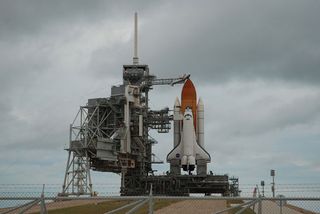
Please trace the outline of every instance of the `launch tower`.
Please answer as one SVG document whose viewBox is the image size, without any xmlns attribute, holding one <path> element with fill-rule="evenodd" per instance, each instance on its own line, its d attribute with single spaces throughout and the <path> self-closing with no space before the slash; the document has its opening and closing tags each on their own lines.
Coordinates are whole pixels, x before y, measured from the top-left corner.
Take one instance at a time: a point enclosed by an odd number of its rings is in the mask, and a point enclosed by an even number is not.
<svg viewBox="0 0 320 214">
<path fill-rule="evenodd" d="M 153 187 L 153 193 L 167 195 L 187 195 L 191 193 L 220 193 L 224 195 L 238 195 L 238 190 L 231 191 L 228 175 L 219 175 L 207 174 L 206 165 L 208 159 L 199 160 L 199 168 L 201 172 L 196 175 L 181 175 L 178 171 L 177 159 L 172 160 L 170 174 L 159 176 L 153 175 L 152 165 L 154 161 L 152 147 L 157 141 L 149 135 L 149 130 L 153 129 L 161 133 L 168 133 L 171 128 L 171 122 L 175 116 L 169 114 L 169 107 L 158 110 L 151 110 L 148 103 L 149 99 L 149 91 L 156 85 L 170 85 L 181 84 L 188 81 L 190 75 L 186 75 L 176 78 L 159 79 L 154 75 L 150 74 L 148 65 L 139 64 L 138 51 L 138 41 L 137 14 L 135 14 L 134 25 L 134 49 L 133 64 L 123 65 L 122 75 L 123 83 L 118 86 L 112 86 L 110 97 L 89 99 L 86 105 L 80 107 L 79 111 L 70 127 L 70 138 L 68 151 L 68 158 L 61 195 L 93 195 L 94 193 L 90 174 L 90 170 L 117 173 L 121 173 L 121 195 L 143 195 L 148 193 L 151 183 Z"/>
</svg>

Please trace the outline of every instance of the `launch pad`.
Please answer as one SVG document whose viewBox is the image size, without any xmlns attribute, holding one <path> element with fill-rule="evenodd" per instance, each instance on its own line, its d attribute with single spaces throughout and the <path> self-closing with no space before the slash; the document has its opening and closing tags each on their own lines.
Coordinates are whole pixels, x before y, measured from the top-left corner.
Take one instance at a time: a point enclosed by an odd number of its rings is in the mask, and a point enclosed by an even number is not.
<svg viewBox="0 0 320 214">
<path fill-rule="evenodd" d="M 153 194 L 162 195 L 188 195 L 192 193 L 203 193 L 207 195 L 218 193 L 227 196 L 239 196 L 238 178 L 230 178 L 226 175 L 207 174 L 207 164 L 211 159 L 209 154 L 205 151 L 203 141 L 204 134 L 203 121 L 203 107 L 198 107 L 196 101 L 191 92 L 186 88 L 186 95 L 181 97 L 182 103 L 178 113 L 176 104 L 174 108 L 175 115 L 171 115 L 168 107 L 158 110 L 150 110 L 149 105 L 149 92 L 155 85 L 163 85 L 190 84 L 189 75 L 185 75 L 175 78 L 158 79 L 155 75 L 150 74 L 148 65 L 139 64 L 137 45 L 137 15 L 135 15 L 135 35 L 133 65 L 123 65 L 123 84 L 111 87 L 111 97 L 89 99 L 87 104 L 80 107 L 78 114 L 70 127 L 70 141 L 68 150 L 68 158 L 61 195 L 67 196 L 72 195 L 94 195 L 91 178 L 90 170 L 117 173 L 121 174 L 121 195 L 143 195 L 148 194 L 152 184 Z M 158 142 L 148 134 L 151 129 L 156 130 L 160 133 L 168 133 L 171 128 L 171 120 L 174 125 L 174 148 L 166 158 L 170 165 L 170 171 L 165 175 L 155 175 L 151 165 L 156 162 L 153 157 L 152 146 Z M 189 175 L 181 175 L 181 168 L 189 172 Z M 196 174 L 191 174 L 196 168 Z M 193 97 L 191 101 L 188 97 Z"/>
<path fill-rule="evenodd" d="M 147 195 L 152 183 L 152 191 L 154 195 L 160 195 L 183 196 L 189 196 L 189 194 L 195 194 L 202 193 L 206 195 L 216 194 L 220 194 L 223 196 L 238 196 L 238 190 L 234 190 L 232 185 L 229 182 L 228 175 L 169 175 L 150 175 L 139 179 L 139 183 L 132 183 L 128 182 L 127 185 L 121 192 L 122 195 L 127 195 L 131 196 L 138 195 Z M 132 179 L 132 177 L 128 179 L 132 181 L 137 179 Z"/>
</svg>

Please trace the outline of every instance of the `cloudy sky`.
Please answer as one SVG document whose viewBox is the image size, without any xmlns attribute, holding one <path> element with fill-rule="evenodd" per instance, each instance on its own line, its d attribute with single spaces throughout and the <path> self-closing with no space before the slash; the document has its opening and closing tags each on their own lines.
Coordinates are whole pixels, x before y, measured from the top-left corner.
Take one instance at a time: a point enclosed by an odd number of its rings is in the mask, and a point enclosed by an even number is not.
<svg viewBox="0 0 320 214">
<path fill-rule="evenodd" d="M 320 1 L 282 0 L 256 1 L 252 0 L 230 1 L 135 1 L 68 1 L 2 0 L 0 4 L 0 136 L 0 183 L 62 183 L 67 153 L 63 150 L 68 143 L 68 128 L 80 106 L 85 104 L 88 98 L 109 96 L 111 86 L 122 82 L 122 65 L 132 63 L 133 15 L 136 10 L 139 14 L 139 50 L 140 62 L 149 65 L 152 73 L 161 78 L 178 76 L 189 72 L 199 95 L 203 98 L 205 106 L 205 145 L 213 160 L 209 168 L 214 172 L 239 176 L 241 184 L 257 184 L 263 179 L 270 183 L 270 169 L 276 169 L 278 183 L 317 183 L 320 179 L 320 38 Z M 155 87 L 151 94 L 151 108 L 158 109 L 168 106 L 172 108 L 175 97 L 180 95 L 181 85 Z M 163 160 L 172 147 L 172 133 L 164 135 L 153 134 L 159 141 L 155 149 L 158 157 Z M 94 172 L 93 180 L 101 182 L 117 182 L 118 176 Z M 155 167 L 161 172 L 168 170 L 168 165 Z"/>
</svg>

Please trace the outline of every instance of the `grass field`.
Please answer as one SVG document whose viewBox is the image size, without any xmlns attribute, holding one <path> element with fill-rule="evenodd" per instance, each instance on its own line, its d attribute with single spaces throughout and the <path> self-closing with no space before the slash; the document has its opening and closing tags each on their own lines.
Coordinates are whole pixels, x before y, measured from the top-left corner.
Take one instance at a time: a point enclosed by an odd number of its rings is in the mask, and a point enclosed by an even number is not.
<svg viewBox="0 0 320 214">
<path fill-rule="evenodd" d="M 102 214 L 109 211 L 113 210 L 117 208 L 133 202 L 134 201 L 118 200 L 114 200 L 112 201 L 107 201 L 94 204 L 89 204 L 58 209 L 48 211 L 49 214 L 86 214 L 91 213 L 98 214 Z M 160 199 L 154 201 L 154 210 L 157 210 L 170 205 L 171 204 L 178 202 L 174 200 L 160 200 Z M 143 214 L 148 213 L 148 203 L 147 203 L 139 209 L 136 213 L 139 214 Z M 130 207 L 116 213 L 122 214 L 130 210 L 132 207 Z"/>
<path fill-rule="evenodd" d="M 227 207 L 231 207 L 231 204 L 241 204 L 245 202 L 242 200 L 229 200 L 227 203 Z M 244 210 L 243 214 L 255 214 L 255 213 L 252 209 L 248 208 L 245 210 Z M 234 214 L 241 209 L 243 208 L 236 208 L 230 211 L 229 212 L 228 214 Z"/>
</svg>

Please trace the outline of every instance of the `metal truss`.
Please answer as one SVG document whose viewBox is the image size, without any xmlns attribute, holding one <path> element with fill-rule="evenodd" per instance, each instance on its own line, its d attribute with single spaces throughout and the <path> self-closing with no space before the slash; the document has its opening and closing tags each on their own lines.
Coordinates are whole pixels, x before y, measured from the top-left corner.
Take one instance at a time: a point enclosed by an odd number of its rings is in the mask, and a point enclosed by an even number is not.
<svg viewBox="0 0 320 214">
<path fill-rule="evenodd" d="M 76 151 L 73 151 L 69 150 L 69 152 L 66 171 L 64 181 L 62 192 L 60 195 L 64 196 L 77 195 L 75 196 L 85 195 L 89 195 L 93 196 L 94 194 L 92 187 L 92 185 L 90 173 L 89 158 L 86 156 L 79 155 Z"/>
<path fill-rule="evenodd" d="M 115 128 L 111 128 L 105 124 L 108 118 L 112 114 L 112 110 L 109 105 L 109 111 L 105 110 L 108 106 L 104 105 L 94 105 L 92 106 L 89 105 L 85 106 L 81 106 L 73 122 L 70 126 L 69 148 L 67 149 L 68 153 L 68 158 L 62 191 L 61 195 L 93 195 L 94 193 L 92 187 L 90 172 L 90 160 L 96 157 L 97 140 L 100 138 L 110 137 L 115 132 Z M 104 109 L 102 114 L 101 111 L 102 107 Z"/>
</svg>

